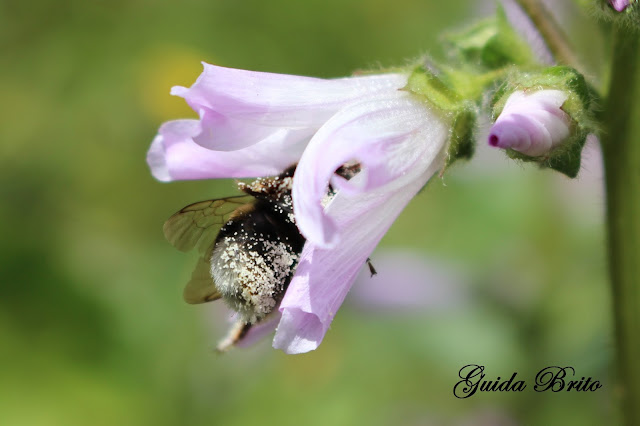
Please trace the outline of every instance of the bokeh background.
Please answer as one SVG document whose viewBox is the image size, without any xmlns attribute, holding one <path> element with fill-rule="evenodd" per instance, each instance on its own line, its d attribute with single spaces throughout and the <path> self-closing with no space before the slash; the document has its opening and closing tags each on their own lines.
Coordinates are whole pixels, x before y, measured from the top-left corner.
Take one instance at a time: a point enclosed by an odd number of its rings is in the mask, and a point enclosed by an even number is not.
<svg viewBox="0 0 640 426">
<path fill-rule="evenodd" d="M 164 120 L 194 116 L 181 99 L 168 96 L 171 85 L 190 85 L 201 71 L 200 60 L 231 67 L 325 77 L 349 75 L 353 70 L 397 65 L 426 52 L 443 58 L 439 34 L 492 12 L 491 2 L 403 0 L 199 0 L 172 1 L 0 0 L 0 425 L 229 425 L 262 424 L 294 425 L 443 425 L 608 425 L 614 417 L 611 362 L 612 342 L 609 293 L 607 288 L 600 156 L 595 144 L 587 150 L 581 177 L 574 181 L 507 160 L 502 153 L 481 147 L 473 162 L 456 165 L 443 180 L 435 179 L 406 209 L 371 258 L 381 274 L 371 279 L 361 276 L 318 351 L 290 357 L 271 348 L 269 340 L 219 357 L 211 350 L 226 328 L 229 314 L 221 303 L 189 307 L 180 295 L 196 258 L 174 250 L 162 237 L 162 224 L 169 215 L 190 202 L 234 194 L 232 180 L 162 184 L 153 180 L 145 163 L 145 153 L 158 127 Z M 460 367 L 472 363 L 486 365 L 488 380 L 517 373 L 529 386 L 523 393 L 482 393 L 461 401 L 452 395 Z M 595 26 L 567 0 L 555 5 L 597 83 L 604 45 Z M 578 375 L 600 380 L 604 387 L 594 393 L 536 393 L 532 389 L 535 372 L 549 365 L 573 365 Z"/>
</svg>

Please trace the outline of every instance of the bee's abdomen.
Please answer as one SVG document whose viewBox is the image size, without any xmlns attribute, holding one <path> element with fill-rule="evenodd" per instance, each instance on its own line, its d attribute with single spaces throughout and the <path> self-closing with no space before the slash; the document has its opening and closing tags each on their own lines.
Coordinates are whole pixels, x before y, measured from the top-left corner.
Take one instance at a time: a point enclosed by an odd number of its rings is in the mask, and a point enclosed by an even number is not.
<svg viewBox="0 0 640 426">
<path fill-rule="evenodd" d="M 278 305 L 295 270 L 304 241 L 293 221 L 284 220 L 280 213 L 270 208 L 269 204 L 258 201 L 254 208 L 234 218 L 221 229 L 216 241 L 211 260 L 211 272 L 216 286 L 229 306 L 238 312 L 246 323 L 252 323 L 261 320 Z"/>
</svg>

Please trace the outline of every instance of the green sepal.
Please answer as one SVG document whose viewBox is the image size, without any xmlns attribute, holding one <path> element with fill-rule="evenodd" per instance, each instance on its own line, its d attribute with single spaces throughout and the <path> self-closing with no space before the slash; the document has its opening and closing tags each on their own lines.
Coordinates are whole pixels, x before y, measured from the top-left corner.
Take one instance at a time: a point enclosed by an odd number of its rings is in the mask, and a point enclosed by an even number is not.
<svg viewBox="0 0 640 426">
<path fill-rule="evenodd" d="M 444 119 L 451 122 L 450 133 L 446 148 L 446 156 L 445 169 L 456 160 L 461 158 L 468 159 L 473 155 L 475 143 L 474 131 L 476 122 L 476 109 L 473 103 L 464 99 L 452 86 L 453 79 L 448 79 L 446 71 L 438 76 L 424 67 L 418 65 L 411 74 L 404 90 L 408 91 L 438 110 Z"/>
<path fill-rule="evenodd" d="M 581 153 L 585 143 L 588 133 L 579 132 L 581 133 L 572 138 L 570 142 L 562 144 L 548 155 L 539 157 L 531 157 L 514 150 L 508 149 L 505 151 L 510 158 L 528 162 L 533 162 L 538 163 L 541 168 L 549 168 L 557 171 L 565 175 L 570 178 L 575 178 L 580 170 L 581 160 Z"/>
<path fill-rule="evenodd" d="M 544 156 L 532 157 L 510 149 L 506 150 L 507 155 L 511 158 L 529 162 L 537 162 L 541 167 L 554 169 L 572 178 L 576 177 L 580 169 L 581 153 L 585 143 L 587 135 L 598 131 L 598 127 L 594 118 L 597 104 L 597 97 L 594 91 L 585 80 L 583 76 L 574 69 L 566 66 L 555 66 L 540 70 L 516 73 L 508 77 L 505 82 L 495 93 L 492 100 L 493 109 L 492 116 L 493 122 L 500 115 L 509 96 L 516 91 L 560 90 L 567 93 L 568 97 L 561 108 L 570 118 L 570 136 Z"/>
<path fill-rule="evenodd" d="M 528 44 L 512 28 L 502 7 L 498 6 L 496 16 L 477 23 L 465 31 L 445 35 L 445 41 L 448 45 L 448 50 L 461 62 L 489 70 L 497 69 L 512 65 L 529 66 L 535 64 L 535 58 Z"/>
<path fill-rule="evenodd" d="M 473 109 L 468 108 L 460 110 L 455 116 L 451 127 L 447 150 L 447 156 L 445 164 L 445 168 L 449 166 L 458 159 L 469 159 L 473 156 L 475 149 L 475 138 L 476 114 Z"/>
<path fill-rule="evenodd" d="M 409 77 L 407 84 L 404 89 L 422 97 L 429 101 L 434 106 L 445 112 L 450 112 L 458 110 L 459 106 L 462 101 L 461 97 L 453 90 L 447 82 L 424 67 L 418 66 L 413 71 Z"/>
<path fill-rule="evenodd" d="M 554 66 L 547 68 L 529 71 L 512 72 L 494 94 L 492 102 L 494 114 L 501 112 L 508 97 L 512 92 L 520 90 L 527 91 L 535 91 L 549 89 L 566 91 L 569 96 L 562 109 L 569 113 L 574 118 L 584 112 L 589 116 L 593 114 L 596 98 L 594 90 L 590 87 L 581 74 L 571 67 L 565 66 Z"/>
<path fill-rule="evenodd" d="M 623 12 L 618 12 L 609 5 L 607 0 L 599 0 L 597 3 L 592 0 L 581 0 L 579 1 L 589 8 L 592 15 L 601 20 L 607 22 L 615 23 L 615 25 L 626 30 L 630 33 L 629 36 L 637 36 L 640 29 L 640 2 L 637 0 L 632 0 L 627 8 Z"/>
</svg>

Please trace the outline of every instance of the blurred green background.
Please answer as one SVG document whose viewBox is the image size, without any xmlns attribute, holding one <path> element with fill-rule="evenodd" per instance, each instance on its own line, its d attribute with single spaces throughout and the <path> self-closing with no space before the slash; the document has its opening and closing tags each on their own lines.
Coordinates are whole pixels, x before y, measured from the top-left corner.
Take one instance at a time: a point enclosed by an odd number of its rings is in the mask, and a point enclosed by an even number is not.
<svg viewBox="0 0 640 426">
<path fill-rule="evenodd" d="M 350 296 L 318 351 L 292 357 L 270 348 L 270 340 L 218 357 L 211 350 L 225 331 L 228 314 L 222 305 L 188 306 L 180 294 L 196 258 L 175 251 L 162 237 L 162 224 L 169 215 L 190 202 L 233 194 L 233 181 L 160 183 L 153 180 L 145 163 L 145 153 L 159 125 L 165 120 L 194 116 L 181 99 L 168 96 L 171 85 L 190 85 L 201 71 L 200 60 L 231 67 L 326 77 L 346 76 L 354 70 L 401 64 L 423 53 L 444 54 L 437 34 L 468 22 L 490 9 L 475 1 L 375 0 L 327 0 L 47 1 L 0 0 L 0 425 L 229 425 L 262 424 L 417 425 L 608 424 L 613 415 L 611 370 L 612 337 L 604 254 L 603 203 L 597 150 L 591 150 L 581 178 L 575 181 L 508 162 L 500 152 L 483 150 L 469 165 L 458 165 L 443 180 L 435 179 L 407 208 L 371 258 L 383 265 L 386 254 L 403 250 L 451 272 L 460 293 L 444 307 L 377 309 Z M 487 366 L 487 380 L 516 373 L 529 384 L 523 393 L 483 393 L 461 401 L 451 393 L 461 367 L 472 362 Z M 549 365 L 572 365 L 579 376 L 591 376 L 605 385 L 595 393 L 537 393 L 532 390 L 534 373 Z M 600 63 L 585 18 L 565 4 L 563 14 L 574 19 L 569 27 L 591 50 L 586 64 Z M 377 283 L 380 299 L 395 289 L 393 283 Z M 424 275 L 425 284 L 445 292 L 441 282 Z"/>
</svg>

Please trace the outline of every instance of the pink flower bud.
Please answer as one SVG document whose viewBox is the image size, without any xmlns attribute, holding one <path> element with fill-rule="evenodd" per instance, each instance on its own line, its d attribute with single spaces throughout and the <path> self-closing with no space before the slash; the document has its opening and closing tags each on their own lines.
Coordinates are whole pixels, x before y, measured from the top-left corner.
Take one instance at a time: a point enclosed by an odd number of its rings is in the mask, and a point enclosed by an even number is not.
<svg viewBox="0 0 640 426">
<path fill-rule="evenodd" d="M 622 12 L 623 11 L 628 7 L 630 6 L 630 0 L 608 0 L 608 2 L 611 6 L 613 8 L 618 12 Z"/>
<path fill-rule="evenodd" d="M 568 96 L 565 92 L 558 90 L 543 90 L 531 93 L 520 91 L 512 93 L 490 131 L 488 139 L 489 145 L 500 148 L 508 148 L 533 157 L 541 156 L 547 153 L 565 140 L 570 134 L 569 126 L 570 118 L 561 108 Z"/>
</svg>

